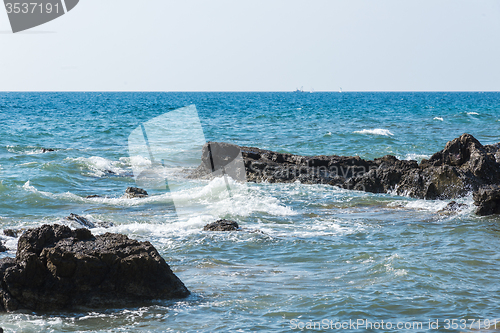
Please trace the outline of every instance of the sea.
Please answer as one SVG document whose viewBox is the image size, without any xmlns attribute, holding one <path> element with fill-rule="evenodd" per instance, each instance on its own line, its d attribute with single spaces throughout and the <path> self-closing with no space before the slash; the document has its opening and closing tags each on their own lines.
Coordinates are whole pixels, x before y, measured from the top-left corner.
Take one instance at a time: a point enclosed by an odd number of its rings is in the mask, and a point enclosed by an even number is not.
<svg viewBox="0 0 500 333">
<path fill-rule="evenodd" d="M 151 242 L 192 294 L 186 299 L 154 300 L 140 307 L 93 309 L 41 313 L 24 310 L 0 314 L 0 326 L 7 332 L 354 332 L 500 332 L 500 216 L 476 217 L 471 194 L 456 201 L 468 206 L 454 215 L 441 212 L 450 200 L 423 200 L 391 194 L 372 194 L 324 185 L 232 182 L 229 196 L 225 177 L 184 180 L 191 186 L 175 190 L 191 208 L 178 215 L 169 189 L 151 188 L 147 198 L 123 198 L 126 187 L 137 186 L 129 146 L 131 133 L 153 119 L 188 106 L 196 108 L 204 140 L 225 142 L 302 155 L 345 155 L 371 159 L 391 154 L 402 160 L 421 160 L 444 148 L 447 142 L 467 132 L 486 145 L 500 142 L 500 92 L 476 92 L 171 92 L 0 92 L 0 229 L 23 229 L 56 223 L 79 227 L 64 218 L 73 212 L 95 223 L 94 234 L 113 232 L 126 234 L 129 238 Z M 222 218 L 237 221 L 243 231 L 231 232 L 203 232 L 203 226 Z M 15 256 L 18 239 L 0 234 L 0 238 L 8 249 L 0 258 Z M 167 129 L 175 134 L 180 124 L 173 124 Z M 100 222 L 112 222 L 111 228 L 99 227 Z"/>
</svg>

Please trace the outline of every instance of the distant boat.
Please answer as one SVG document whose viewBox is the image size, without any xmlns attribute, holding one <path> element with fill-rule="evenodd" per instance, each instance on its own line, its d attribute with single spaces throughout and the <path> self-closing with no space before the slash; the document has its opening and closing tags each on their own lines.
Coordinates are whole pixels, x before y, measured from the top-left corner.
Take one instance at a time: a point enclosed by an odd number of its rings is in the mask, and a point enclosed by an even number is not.
<svg viewBox="0 0 500 333">
<path fill-rule="evenodd" d="M 339 93 L 342 93 L 342 88 L 340 86 L 339 90 Z"/>
<path fill-rule="evenodd" d="M 303 87 L 303 86 L 299 89 L 297 89 L 293 92 L 299 93 L 303 93 L 304 92 Z"/>
<path fill-rule="evenodd" d="M 313 87 L 310 92 L 311 93 L 315 92 L 314 91 Z"/>
</svg>

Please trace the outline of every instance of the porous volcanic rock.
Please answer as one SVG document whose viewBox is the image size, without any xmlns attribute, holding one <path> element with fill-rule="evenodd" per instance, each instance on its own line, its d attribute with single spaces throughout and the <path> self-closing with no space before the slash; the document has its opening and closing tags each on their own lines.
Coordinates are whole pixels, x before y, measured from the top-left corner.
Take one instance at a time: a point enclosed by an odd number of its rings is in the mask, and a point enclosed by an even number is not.
<svg viewBox="0 0 500 333">
<path fill-rule="evenodd" d="M 500 214 L 500 186 L 496 185 L 486 186 L 482 188 L 475 192 L 473 196 L 474 204 L 479 207 L 476 210 L 476 214 L 482 216 L 496 214 Z"/>
<path fill-rule="evenodd" d="M 206 231 L 237 231 L 241 230 L 237 222 L 229 220 L 223 219 L 222 219 L 215 222 L 205 225 L 203 230 Z"/>
<path fill-rule="evenodd" d="M 277 152 L 251 147 L 238 146 L 227 143 L 208 143 L 203 148 L 201 165 L 193 172 L 192 177 L 210 177 L 209 144 L 219 146 L 217 160 L 231 160 L 236 151 L 241 152 L 244 161 L 246 180 L 253 182 L 288 183 L 297 181 L 307 184 L 328 184 L 348 189 L 379 193 L 392 193 L 424 199 L 455 199 L 477 191 L 488 185 L 500 185 L 500 143 L 493 145 L 483 145 L 469 133 L 463 135 L 447 143 L 444 149 L 436 153 L 427 160 L 422 160 L 420 164 L 415 161 L 400 160 L 390 155 L 366 161 L 358 156 L 303 156 Z M 478 212 L 489 212 L 497 210 L 480 208 Z M 477 194 L 479 207 L 480 201 L 487 197 Z"/>
<path fill-rule="evenodd" d="M 95 236 L 87 229 L 72 230 L 65 225 L 43 225 L 43 226 L 25 231 L 19 240 L 16 258 L 5 258 L 0 260 L 0 310 L 12 311 L 19 309 L 26 309 L 38 311 L 64 310 L 81 307 L 124 307 L 143 303 L 155 299 L 183 298 L 189 295 L 189 291 L 178 277 L 171 270 L 169 266 L 150 243 L 133 240 L 124 235 L 111 233 Z"/>
<path fill-rule="evenodd" d="M 147 197 L 148 195 L 147 191 L 143 189 L 135 187 L 128 187 L 125 192 L 124 197 L 127 198 L 140 198 Z"/>
</svg>

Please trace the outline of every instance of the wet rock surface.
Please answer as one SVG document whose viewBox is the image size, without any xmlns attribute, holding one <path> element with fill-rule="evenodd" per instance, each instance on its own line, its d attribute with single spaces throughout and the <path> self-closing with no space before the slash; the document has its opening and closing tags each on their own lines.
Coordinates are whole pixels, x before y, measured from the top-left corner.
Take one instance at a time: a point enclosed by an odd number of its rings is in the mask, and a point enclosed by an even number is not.
<svg viewBox="0 0 500 333">
<path fill-rule="evenodd" d="M 500 214 L 500 186 L 497 185 L 490 186 L 484 187 L 475 192 L 473 196 L 475 205 L 478 206 L 476 210 L 476 214 L 482 216 L 496 214 Z"/>
<path fill-rule="evenodd" d="M 183 298 L 189 295 L 189 291 L 182 282 L 171 270 L 169 266 L 150 243 L 133 240 L 124 235 L 108 233 L 95 236 L 87 229 L 71 230 L 68 226 L 56 225 L 45 225 L 41 227 L 27 230 L 19 239 L 16 258 L 5 258 L 0 260 L 0 310 L 11 311 L 19 309 L 27 309 L 37 311 L 66 310 L 81 307 L 125 307 L 139 304 L 155 299 Z"/>
<path fill-rule="evenodd" d="M 451 202 L 447 204 L 447 206 L 440 210 L 438 213 L 449 214 L 457 213 L 458 212 L 467 208 L 468 206 L 467 204 L 459 203 L 458 203 L 455 201 L 451 201 Z"/>
<path fill-rule="evenodd" d="M 143 189 L 135 187 L 128 187 L 125 192 L 124 197 L 127 198 L 140 198 L 147 197 L 148 195 L 147 191 Z"/>
<path fill-rule="evenodd" d="M 3 232 L 4 235 L 10 237 L 17 237 L 25 230 L 19 229 L 4 229 Z"/>
<path fill-rule="evenodd" d="M 477 191 L 488 185 L 500 185 L 500 143 L 493 145 L 483 145 L 469 133 L 463 135 L 447 143 L 444 149 L 436 153 L 427 160 L 422 160 L 420 164 L 415 161 L 403 161 L 389 155 L 371 160 L 364 160 L 357 156 L 304 156 L 275 152 L 252 147 L 237 146 L 226 143 L 217 143 L 219 149 L 218 154 L 224 155 L 226 150 L 228 157 L 218 156 L 219 160 L 230 160 L 236 148 L 240 150 L 244 161 L 246 180 L 253 182 L 288 183 L 299 181 L 306 184 L 329 184 L 347 189 L 378 193 L 394 193 L 424 199 L 455 199 Z M 210 173 L 209 163 L 203 159 L 208 157 L 208 143 L 203 149 L 202 163 L 192 175 L 199 177 L 208 177 Z M 492 212 L 497 210 L 488 208 L 479 208 L 479 212 Z M 477 195 L 479 205 L 480 201 L 490 197 L 483 195 Z M 487 202 L 496 202 L 493 198 Z"/>
<path fill-rule="evenodd" d="M 205 225 L 203 229 L 205 231 L 239 231 L 241 230 L 237 222 L 229 220 L 223 219 L 222 219 L 215 222 Z"/>
<path fill-rule="evenodd" d="M 115 225 L 111 222 L 102 222 L 100 221 L 92 222 L 88 219 L 82 216 L 72 213 L 67 217 L 65 218 L 67 221 L 72 222 L 81 227 L 82 226 L 90 229 L 98 227 L 108 228 L 113 226 Z"/>
</svg>

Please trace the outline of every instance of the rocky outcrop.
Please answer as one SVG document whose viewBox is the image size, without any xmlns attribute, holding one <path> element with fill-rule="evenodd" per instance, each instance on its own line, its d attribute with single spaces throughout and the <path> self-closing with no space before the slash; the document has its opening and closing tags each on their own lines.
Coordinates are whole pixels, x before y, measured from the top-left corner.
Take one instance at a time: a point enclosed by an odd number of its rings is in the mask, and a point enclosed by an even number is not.
<svg viewBox="0 0 500 333">
<path fill-rule="evenodd" d="M 203 229 L 205 231 L 239 231 L 241 230 L 237 222 L 229 220 L 223 219 L 222 219 L 215 222 L 205 225 Z"/>
<path fill-rule="evenodd" d="M 8 251 L 8 248 L 4 246 L 3 242 L 0 240 L 0 252 L 4 252 Z"/>
<path fill-rule="evenodd" d="M 215 144 L 219 148 L 217 152 L 219 161 L 231 160 L 236 150 L 241 151 L 245 168 L 246 180 L 254 182 L 287 183 L 298 181 L 307 184 L 328 184 L 348 189 L 365 191 L 375 193 L 385 193 L 389 192 L 423 199 L 455 199 L 477 191 L 487 185 L 500 184 L 500 144 L 484 146 L 470 134 L 463 135 L 447 143 L 443 150 L 434 154 L 430 159 L 424 160 L 419 164 L 415 161 L 403 161 L 389 155 L 371 160 L 364 160 L 357 156 L 302 156 L 259 149 L 260 148 L 238 146 L 225 143 L 209 143 L 203 148 L 202 163 L 192 175 L 199 177 L 209 177 L 211 172 L 207 156 L 210 156 L 208 147 Z"/>
<path fill-rule="evenodd" d="M 71 230 L 68 226 L 56 225 L 45 225 L 41 227 L 27 230 L 19 239 L 16 258 L 5 258 L 0 260 L 0 310 L 12 311 L 19 309 L 27 309 L 36 311 L 57 310 L 64 310 L 81 307 L 123 307 L 142 303 L 149 300 L 160 299 L 181 298 L 189 295 L 189 291 L 182 282 L 171 270 L 169 266 L 150 243 L 133 240 L 124 235 L 108 233 L 95 236 L 87 229 Z"/>
<path fill-rule="evenodd" d="M 479 207 L 476 210 L 476 214 L 482 216 L 496 214 L 500 214 L 500 186 L 496 185 L 484 187 L 475 192 L 473 196 L 474 204 Z"/>
<path fill-rule="evenodd" d="M 147 191 L 143 189 L 135 187 L 128 187 L 125 192 L 124 197 L 127 198 L 140 198 L 147 197 L 148 195 Z"/>
</svg>

